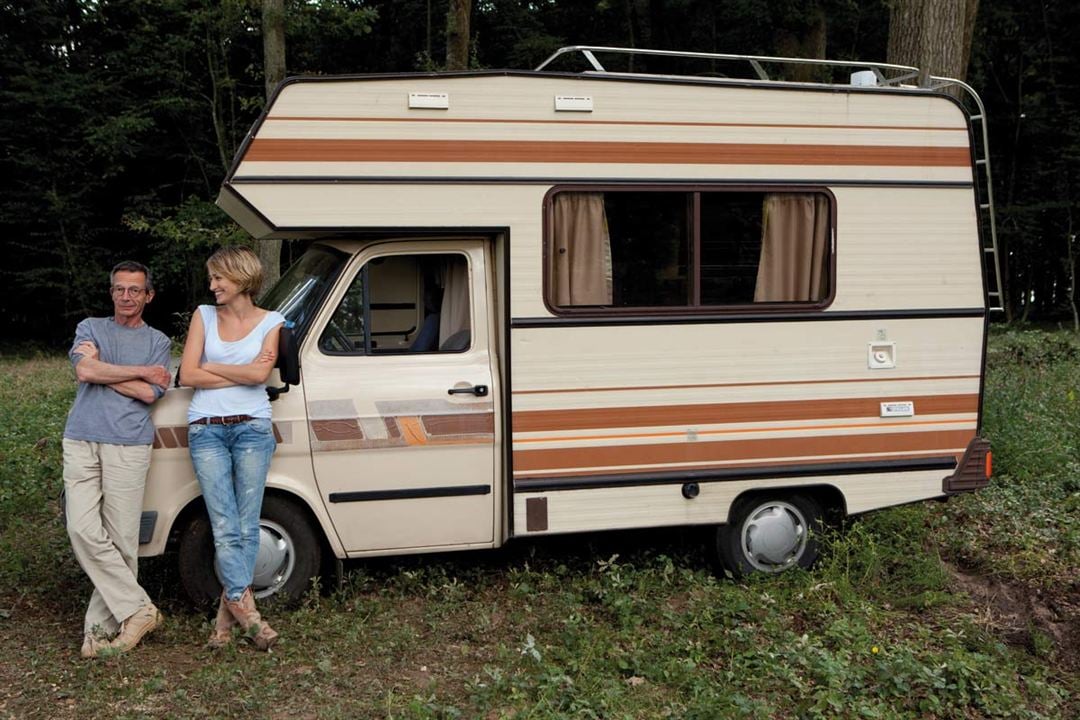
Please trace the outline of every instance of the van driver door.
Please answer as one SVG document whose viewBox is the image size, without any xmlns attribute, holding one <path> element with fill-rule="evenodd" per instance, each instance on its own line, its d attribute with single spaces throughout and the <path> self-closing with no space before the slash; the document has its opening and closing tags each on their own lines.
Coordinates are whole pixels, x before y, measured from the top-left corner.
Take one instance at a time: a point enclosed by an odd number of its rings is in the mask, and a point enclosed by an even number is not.
<svg viewBox="0 0 1080 720">
<path fill-rule="evenodd" d="M 314 469 L 318 487 L 339 536 L 349 554 L 493 545 L 499 488 L 496 480 L 497 376 L 493 369 L 487 251 L 483 239 L 386 242 L 368 247 L 353 259 L 306 340 L 301 362 Z"/>
</svg>

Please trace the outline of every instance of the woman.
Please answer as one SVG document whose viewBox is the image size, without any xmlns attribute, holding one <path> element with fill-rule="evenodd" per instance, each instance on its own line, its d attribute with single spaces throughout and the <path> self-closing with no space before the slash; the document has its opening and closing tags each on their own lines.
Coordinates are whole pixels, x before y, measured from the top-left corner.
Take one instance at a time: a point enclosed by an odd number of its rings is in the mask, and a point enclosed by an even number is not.
<svg viewBox="0 0 1080 720">
<path fill-rule="evenodd" d="M 262 283 L 262 265 L 253 251 L 245 247 L 225 247 L 214 253 L 207 262 L 210 284 L 217 306 L 201 305 L 192 317 L 180 366 L 180 383 L 196 389 L 188 413 L 190 454 L 210 519 L 223 591 L 209 645 L 218 648 L 230 642 L 234 625 L 239 624 L 249 639 L 261 650 L 269 650 L 278 635 L 259 615 L 250 589 L 259 546 L 259 519 L 269 463 L 276 446 L 271 420 L 271 410 L 265 386 L 276 360 L 279 332 L 285 318 L 279 313 L 258 308 L 253 299 Z"/>
</svg>

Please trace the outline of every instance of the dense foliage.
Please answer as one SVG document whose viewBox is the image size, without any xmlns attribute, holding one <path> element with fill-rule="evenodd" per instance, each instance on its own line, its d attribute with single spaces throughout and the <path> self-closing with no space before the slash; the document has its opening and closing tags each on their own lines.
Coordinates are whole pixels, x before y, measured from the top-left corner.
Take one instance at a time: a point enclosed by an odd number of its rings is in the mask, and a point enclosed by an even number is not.
<svg viewBox="0 0 1080 720">
<path fill-rule="evenodd" d="M 149 316 L 166 331 L 177 330 L 174 314 L 190 308 L 204 295 L 202 259 L 213 244 L 243 240 L 243 234 L 211 204 L 233 154 L 264 104 L 259 0 L 21 0 L 0 2 L 0 228 L 5 250 L 0 316 L 5 320 L 4 337 L 60 343 L 81 315 L 108 310 L 104 273 L 115 259 L 129 256 L 149 262 L 162 291 Z M 1008 249 L 1011 302 L 1015 316 L 1037 321 L 1069 316 L 1069 288 L 1079 255 L 1073 216 L 1078 200 L 1077 156 L 1080 152 L 1079 96 L 1073 72 L 1080 48 L 1069 36 L 1080 23 L 1080 5 L 1062 0 L 1032 3 L 1010 0 L 981 5 L 972 53 L 970 79 L 988 103 L 1001 235 Z M 827 58 L 885 60 L 890 6 L 886 0 L 476 0 L 471 16 L 471 53 L 473 67 L 531 68 L 562 44 L 591 44 L 756 54 L 786 54 L 806 49 L 824 26 Z M 444 56 L 447 0 L 288 0 L 285 4 L 288 74 L 433 71 Z M 717 72 L 717 68 L 638 59 L 634 69 L 658 72 Z M 296 249 L 285 246 L 285 263 Z"/>
</svg>

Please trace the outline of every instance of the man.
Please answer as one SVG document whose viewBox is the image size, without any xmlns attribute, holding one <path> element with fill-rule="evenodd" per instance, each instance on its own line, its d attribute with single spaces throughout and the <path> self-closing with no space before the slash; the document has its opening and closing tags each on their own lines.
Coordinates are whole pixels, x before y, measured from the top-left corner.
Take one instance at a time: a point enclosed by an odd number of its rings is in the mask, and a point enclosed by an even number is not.
<svg viewBox="0 0 1080 720">
<path fill-rule="evenodd" d="M 70 355 L 79 385 L 65 428 L 63 445 L 67 527 L 75 555 L 95 587 L 85 617 L 82 657 L 91 658 L 107 647 L 123 653 L 133 647 L 163 619 L 137 580 L 137 553 L 143 494 L 154 435 L 149 408 L 167 389 L 171 376 L 166 368 L 170 355 L 170 339 L 142 321 L 143 311 L 155 296 L 149 269 L 138 262 L 120 262 L 110 273 L 110 289 L 115 311 L 110 318 L 88 318 L 79 323 Z"/>
</svg>

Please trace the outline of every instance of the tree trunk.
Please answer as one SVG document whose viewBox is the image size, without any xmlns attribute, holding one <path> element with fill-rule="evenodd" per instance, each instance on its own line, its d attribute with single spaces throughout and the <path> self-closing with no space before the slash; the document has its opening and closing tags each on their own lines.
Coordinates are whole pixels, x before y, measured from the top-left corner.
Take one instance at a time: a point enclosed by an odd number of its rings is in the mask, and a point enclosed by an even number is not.
<svg viewBox="0 0 1080 720">
<path fill-rule="evenodd" d="M 895 0 L 891 3 L 888 48 L 888 62 L 919 67 L 921 71 L 919 84 L 924 84 L 928 75 L 965 79 L 978 0 Z"/>
<path fill-rule="evenodd" d="M 451 71 L 466 70 L 469 66 L 469 51 L 471 0 L 449 0 L 447 15 L 446 46 L 446 70 Z"/>
<path fill-rule="evenodd" d="M 1077 303 L 1077 258 L 1074 248 L 1077 238 L 1073 231 L 1073 219 L 1071 207 L 1067 209 L 1068 221 L 1068 227 L 1066 235 L 1066 247 L 1067 253 L 1066 258 L 1067 266 L 1066 270 L 1069 287 L 1067 296 L 1069 305 L 1073 318 L 1073 330 L 1080 335 L 1080 310 Z"/>
<path fill-rule="evenodd" d="M 965 15 L 963 31 L 963 38 L 960 73 L 955 76 L 957 79 L 966 80 L 968 67 L 970 63 L 977 13 L 979 5 L 979 0 L 965 0 Z"/>
<path fill-rule="evenodd" d="M 777 55 L 784 57 L 825 59 L 826 53 L 826 34 L 827 24 L 825 10 L 819 4 L 805 18 L 806 26 L 797 31 L 790 28 L 779 28 L 776 33 L 776 47 Z M 813 65 L 791 65 L 785 67 L 786 79 L 797 82 L 820 82 L 824 80 L 822 67 Z"/>
<path fill-rule="evenodd" d="M 262 20 L 265 90 L 268 104 L 275 89 L 285 76 L 285 21 L 284 0 L 263 0 L 262 9 Z M 264 292 L 273 286 L 280 276 L 281 240 L 263 240 L 258 245 L 258 254 L 263 265 L 265 275 L 263 288 Z"/>
<path fill-rule="evenodd" d="M 625 0 L 625 9 L 627 28 L 627 47 L 636 49 L 637 45 L 635 30 L 636 16 L 634 4 L 634 0 Z M 628 72 L 632 73 L 635 72 L 635 63 L 636 55 L 630 54 L 628 57 Z"/>
<path fill-rule="evenodd" d="M 262 9 L 262 23 L 265 87 L 266 96 L 268 101 L 277 85 L 285 78 L 285 23 L 284 0 L 263 0 Z"/>
<path fill-rule="evenodd" d="M 434 63 L 432 52 L 433 52 L 432 43 L 432 8 L 431 6 L 432 0 L 427 0 L 426 5 L 426 19 L 425 44 L 426 62 L 430 64 Z"/>
</svg>

